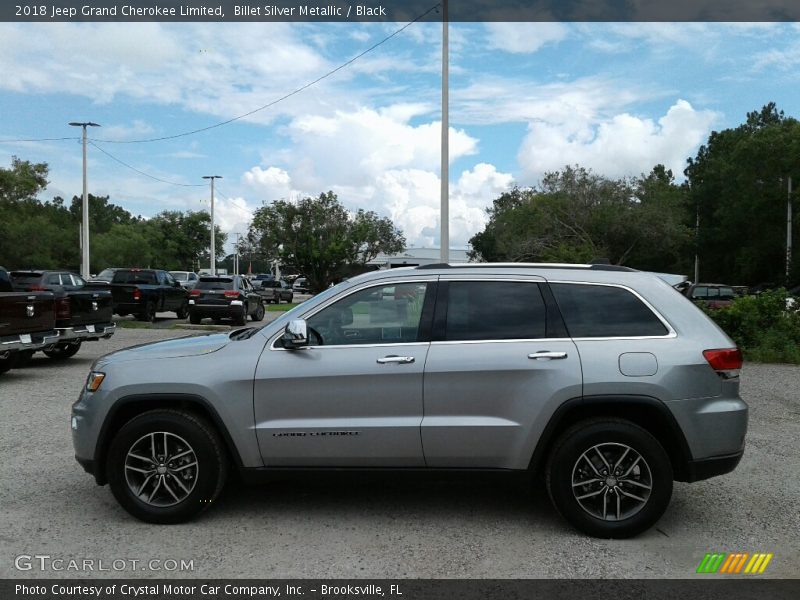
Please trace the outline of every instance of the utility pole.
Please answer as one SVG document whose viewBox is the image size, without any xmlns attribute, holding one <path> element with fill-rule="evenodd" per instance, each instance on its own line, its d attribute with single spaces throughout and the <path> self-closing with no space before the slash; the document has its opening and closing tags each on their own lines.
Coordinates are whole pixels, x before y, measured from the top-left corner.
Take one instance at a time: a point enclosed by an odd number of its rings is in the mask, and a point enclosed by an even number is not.
<svg viewBox="0 0 800 600">
<path fill-rule="evenodd" d="M 70 126 L 82 127 L 83 188 L 82 195 L 82 214 L 81 237 L 81 274 L 84 279 L 88 280 L 91 276 L 90 269 L 89 235 L 89 217 L 87 171 L 87 126 L 97 127 L 101 126 L 93 122 L 69 122 Z"/>
<path fill-rule="evenodd" d="M 233 232 L 236 237 L 235 251 L 234 258 L 234 275 L 240 275 L 239 260 L 240 244 L 241 232 Z"/>
<path fill-rule="evenodd" d="M 442 263 L 449 263 L 449 80 L 449 43 L 448 0 L 442 0 L 442 70 L 441 111 L 442 115 L 441 132 L 440 203 L 440 257 Z"/>
<path fill-rule="evenodd" d="M 786 261 L 785 270 L 786 284 L 788 288 L 791 267 L 792 253 L 792 179 L 790 175 L 788 179 L 787 206 L 787 227 L 786 250 Z"/>
<path fill-rule="evenodd" d="M 214 175 L 210 176 L 203 176 L 203 179 L 210 179 L 211 183 L 210 217 L 211 219 L 210 229 L 211 233 L 210 240 L 210 263 L 211 276 L 216 276 L 215 234 L 214 209 L 214 183 L 215 179 L 223 178 L 221 177 L 223 176 Z"/>
</svg>

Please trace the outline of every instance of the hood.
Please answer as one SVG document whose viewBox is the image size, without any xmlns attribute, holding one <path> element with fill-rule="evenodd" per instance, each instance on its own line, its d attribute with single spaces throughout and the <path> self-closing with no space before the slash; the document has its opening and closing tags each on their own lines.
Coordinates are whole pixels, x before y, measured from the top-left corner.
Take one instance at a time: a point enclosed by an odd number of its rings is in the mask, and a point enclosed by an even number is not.
<svg viewBox="0 0 800 600">
<path fill-rule="evenodd" d="M 148 343 L 126 348 L 106 355 L 97 360 L 96 365 L 112 362 L 135 360 L 187 357 L 203 355 L 218 351 L 230 343 L 229 333 L 215 333 L 206 335 L 194 336 Z"/>
</svg>

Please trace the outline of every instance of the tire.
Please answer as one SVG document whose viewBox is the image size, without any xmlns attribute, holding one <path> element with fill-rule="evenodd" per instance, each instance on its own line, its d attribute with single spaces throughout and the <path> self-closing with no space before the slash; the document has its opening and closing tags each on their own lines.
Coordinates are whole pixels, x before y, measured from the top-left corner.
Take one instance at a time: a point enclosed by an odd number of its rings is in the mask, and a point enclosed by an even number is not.
<svg viewBox="0 0 800 600">
<path fill-rule="evenodd" d="M 201 323 L 201 319 L 200 315 L 194 312 L 190 311 L 189 314 L 189 322 L 196 325 Z"/>
<path fill-rule="evenodd" d="M 155 304 L 151 301 L 146 303 L 143 311 L 137 316 L 137 320 L 141 321 L 146 322 L 154 323 L 156 319 L 156 309 Z"/>
<path fill-rule="evenodd" d="M 43 351 L 45 355 L 52 359 L 61 360 L 69 358 L 75 355 L 80 349 L 83 342 L 79 342 L 71 344 L 58 344 L 51 350 L 45 350 Z"/>
<path fill-rule="evenodd" d="M 247 320 L 248 311 L 248 307 L 245 305 L 243 305 L 240 313 L 233 317 L 233 322 L 237 325 L 245 325 Z"/>
<path fill-rule="evenodd" d="M 186 319 L 189 311 L 188 308 L 188 304 L 184 303 L 175 311 L 177 318 L 182 320 Z"/>
<path fill-rule="evenodd" d="M 288 299 L 287 302 L 288 303 L 292 303 L 293 301 L 293 294 L 290 294 Z"/>
<path fill-rule="evenodd" d="M 13 354 L 12 353 L 10 360 L 11 360 L 12 368 L 24 368 L 29 366 L 35 351 L 31 350 L 22 350 Z"/>
<path fill-rule="evenodd" d="M 202 418 L 190 412 L 179 410 L 164 409 L 146 412 L 128 421 L 113 438 L 106 463 L 106 475 L 113 495 L 123 508 L 136 518 L 150 523 L 169 524 L 188 521 L 206 509 L 218 498 L 227 477 L 228 465 L 222 441 L 214 428 Z M 173 462 L 161 457 L 180 454 L 191 451 Z M 167 452 L 162 454 L 166 438 Z"/>
<path fill-rule="evenodd" d="M 10 352 L 4 357 L 0 356 L 0 375 L 12 369 L 16 366 L 18 358 L 15 353 Z"/>
<path fill-rule="evenodd" d="M 629 421 L 609 418 L 597 418 L 580 422 L 564 432 L 556 442 L 548 458 L 545 474 L 546 485 L 551 499 L 557 511 L 576 528 L 589 535 L 602 538 L 625 538 L 634 536 L 653 526 L 663 514 L 670 501 L 673 483 L 673 472 L 669 457 L 659 442 L 648 431 Z M 586 480 L 586 485 L 576 487 L 572 484 Z M 605 463 L 618 469 L 610 473 Z M 603 461 L 597 452 L 603 452 Z"/>
<path fill-rule="evenodd" d="M 263 303 L 259 303 L 256 312 L 250 317 L 254 321 L 262 321 L 265 315 L 265 308 Z"/>
</svg>

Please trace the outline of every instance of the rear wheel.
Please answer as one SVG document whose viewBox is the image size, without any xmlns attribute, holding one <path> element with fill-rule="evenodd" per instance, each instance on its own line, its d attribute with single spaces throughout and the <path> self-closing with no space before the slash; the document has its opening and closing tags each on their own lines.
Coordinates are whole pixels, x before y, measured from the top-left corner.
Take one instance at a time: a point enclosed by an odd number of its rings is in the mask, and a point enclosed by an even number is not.
<svg viewBox="0 0 800 600">
<path fill-rule="evenodd" d="M 16 366 L 17 358 L 15 355 L 18 353 L 6 352 L 4 353 L 0 353 L 0 375 L 8 371 Z"/>
<path fill-rule="evenodd" d="M 246 305 L 242 305 L 240 312 L 232 319 L 236 325 L 245 325 L 247 319 L 248 309 Z"/>
<path fill-rule="evenodd" d="M 154 323 L 156 319 L 156 310 L 155 303 L 151 302 L 147 302 L 142 312 L 138 316 L 138 320 L 147 322 Z"/>
<path fill-rule="evenodd" d="M 263 303 L 259 303 L 256 312 L 250 317 L 254 321 L 262 321 L 265 315 L 265 308 Z"/>
<path fill-rule="evenodd" d="M 43 350 L 44 354 L 50 358 L 58 360 L 70 358 L 76 354 L 80 349 L 82 344 L 79 340 L 79 342 L 68 344 L 57 344 L 54 348 L 47 350 Z"/>
<path fill-rule="evenodd" d="M 636 535 L 649 528 L 658 521 L 668 506 L 672 494 L 673 473 L 669 457 L 658 441 L 647 431 L 631 422 L 619 419 L 599 418 L 580 422 L 569 429 L 558 439 L 548 459 L 545 476 L 548 492 L 556 509 L 576 528 L 590 535 L 603 538 L 624 538 Z"/>
<path fill-rule="evenodd" d="M 199 314 L 190 311 L 189 314 L 189 320 L 191 324 L 200 324 L 201 322 L 201 318 Z"/>
<path fill-rule="evenodd" d="M 191 412 L 175 410 L 154 410 L 140 415 L 127 422 L 116 435 L 111 444 L 106 465 L 107 478 L 112 492 L 119 503 L 133 516 L 147 522 L 166 524 L 183 522 L 189 520 L 210 506 L 221 493 L 227 474 L 227 462 L 222 441 L 213 427 L 203 419 Z"/>
</svg>

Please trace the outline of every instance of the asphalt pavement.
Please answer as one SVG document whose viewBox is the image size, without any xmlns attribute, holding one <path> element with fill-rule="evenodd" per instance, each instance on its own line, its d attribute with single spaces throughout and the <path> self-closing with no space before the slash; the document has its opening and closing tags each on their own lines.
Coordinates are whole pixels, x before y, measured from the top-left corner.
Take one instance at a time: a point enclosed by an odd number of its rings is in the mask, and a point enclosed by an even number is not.
<svg viewBox="0 0 800 600">
<path fill-rule="evenodd" d="M 676 483 L 670 507 L 657 526 L 633 540 L 594 540 L 571 529 L 554 511 L 539 479 L 529 483 L 485 481 L 471 477 L 445 481 L 351 478 L 279 482 L 254 488 L 230 484 L 218 502 L 197 521 L 172 527 L 139 523 L 119 507 L 107 487 L 98 487 L 74 460 L 69 427 L 70 406 L 77 397 L 92 361 L 103 353 L 135 344 L 194 334 L 179 330 L 120 329 L 112 339 L 85 345 L 75 357 L 60 363 L 37 354 L 28 368 L 11 371 L 0 378 L 0 507 L 0 577 L 104 577 L 433 578 L 692 578 L 706 551 L 775 553 L 763 577 L 797 577 L 800 573 L 800 445 L 800 366 L 745 364 L 741 393 L 752 409 L 745 456 L 734 473 L 695 484 Z M 92 560 L 93 570 L 55 570 L 53 560 Z M 192 563 L 189 570 L 164 572 L 172 561 Z M 19 556 L 49 555 L 32 563 Z M 143 568 L 151 560 L 163 561 Z"/>
</svg>

